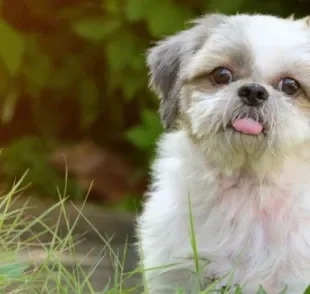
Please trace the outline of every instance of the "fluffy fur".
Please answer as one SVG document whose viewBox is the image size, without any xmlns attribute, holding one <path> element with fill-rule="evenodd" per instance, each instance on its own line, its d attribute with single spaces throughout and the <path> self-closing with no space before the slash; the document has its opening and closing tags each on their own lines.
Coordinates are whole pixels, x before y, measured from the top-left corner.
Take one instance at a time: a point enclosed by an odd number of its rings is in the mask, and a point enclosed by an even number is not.
<svg viewBox="0 0 310 294">
<path fill-rule="evenodd" d="M 255 294 L 261 284 L 269 294 L 277 294 L 287 285 L 289 294 L 301 294 L 310 282 L 310 74 L 310 31 L 308 18 L 298 20 L 259 15 L 240 15 L 228 16 L 215 14 L 203 17 L 195 21 L 192 27 L 160 42 L 149 51 L 148 58 L 151 85 L 161 99 L 160 115 L 167 130 L 159 141 L 157 158 L 153 166 L 153 180 L 141 215 L 138 220 L 139 249 L 148 287 L 148 293 L 174 293 L 179 287 L 186 293 L 198 293 L 216 279 L 221 279 L 221 285 L 240 284 L 245 294 Z M 262 85 L 269 93 L 269 99 L 260 107 L 251 107 L 243 104 L 237 94 L 239 87 L 250 82 Z M 264 125 L 264 132 L 256 136 L 241 134 L 231 128 L 231 122 L 238 117 L 251 117 Z M 227 85 L 215 86 L 210 79 L 210 74 L 216 67 L 227 67 L 234 73 L 235 79 Z M 301 85 L 301 90 L 293 97 L 285 94 L 278 87 L 279 81 L 286 77 L 294 78 Z M 191 242 L 190 222 L 190 205 L 192 211 L 199 262 L 199 272 Z"/>
</svg>

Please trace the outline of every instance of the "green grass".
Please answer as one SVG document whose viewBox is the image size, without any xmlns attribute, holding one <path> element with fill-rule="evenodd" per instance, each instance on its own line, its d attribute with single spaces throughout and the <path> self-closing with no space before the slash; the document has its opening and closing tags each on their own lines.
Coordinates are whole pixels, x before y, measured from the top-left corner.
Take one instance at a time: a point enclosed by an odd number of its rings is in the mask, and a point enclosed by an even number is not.
<svg viewBox="0 0 310 294">
<path fill-rule="evenodd" d="M 129 273 L 124 273 L 124 263 L 127 253 L 127 245 L 121 255 L 125 258 L 120 259 L 118 252 L 114 252 L 109 241 L 101 235 L 94 225 L 89 222 L 82 213 L 83 209 L 79 210 L 78 217 L 73 223 L 69 221 L 65 208 L 66 198 L 66 187 L 59 195 L 59 201 L 36 218 L 26 218 L 28 208 L 26 202 L 24 208 L 12 209 L 16 197 L 28 187 L 23 187 L 24 176 L 19 181 L 15 182 L 9 192 L 3 194 L 0 198 L 0 293 L 42 294 L 46 293 L 65 294 L 98 294 L 102 293 L 113 294 L 120 294 L 141 293 L 144 284 L 143 271 L 155 269 L 137 269 Z M 107 285 L 102 285 L 102 292 L 96 292 L 90 280 L 90 276 L 102 260 L 99 259 L 90 272 L 84 272 L 83 260 L 76 259 L 76 245 L 81 241 L 81 236 L 74 236 L 74 229 L 80 217 L 87 222 L 102 241 L 102 250 L 111 256 L 114 262 L 114 276 Z M 191 204 L 189 198 L 190 232 L 190 242 L 193 253 L 193 263 L 197 277 L 202 269 L 199 258 L 194 229 L 194 221 L 191 209 Z M 202 289 L 199 294 L 217 293 L 224 294 L 229 293 L 229 286 L 220 290 L 216 287 L 220 281 L 213 281 L 206 289 Z M 142 276 L 141 283 L 130 289 L 125 287 L 126 280 L 137 274 Z M 59 217 L 55 222 L 55 226 L 51 227 L 46 224 L 45 219 L 55 209 L 60 212 Z M 65 221 L 66 228 L 68 233 L 60 238 L 60 227 L 61 219 Z M 68 267 L 63 257 L 69 257 L 76 261 L 72 269 Z M 236 286 L 233 294 L 242 294 L 242 287 Z M 42 235 L 50 235 L 48 243 L 42 241 Z M 259 288 L 256 294 L 266 294 L 265 289 Z M 185 294 L 182 290 L 176 290 L 176 293 Z M 35 229 L 38 225 L 43 229 L 39 231 Z M 304 294 L 310 294 L 309 287 Z M 285 289 L 279 294 L 286 294 Z M 87 258 L 87 252 L 84 257 Z"/>
<path fill-rule="evenodd" d="M 13 209 L 14 200 L 28 187 L 22 187 L 24 177 L 15 183 L 9 192 L 3 194 L 0 198 L 0 293 L 20 293 L 24 294 L 45 293 L 67 294 L 72 293 L 76 294 L 83 293 L 95 294 L 102 293 L 132 293 L 136 289 L 124 289 L 124 281 L 132 275 L 137 274 L 138 270 L 131 273 L 124 273 L 124 260 L 120 260 L 117 253 L 112 250 L 109 240 L 100 235 L 98 231 L 84 216 L 81 210 L 73 224 L 69 220 L 65 209 L 66 197 L 66 190 L 59 194 L 59 201 L 39 216 L 35 218 L 30 218 L 26 217 L 28 208 L 27 203 L 21 208 Z M 102 242 L 102 251 L 111 256 L 114 263 L 114 278 L 106 285 L 102 285 L 102 291 L 97 293 L 90 282 L 90 276 L 99 264 L 101 260 L 99 259 L 90 272 L 85 272 L 83 268 L 83 260 L 76 259 L 76 245 L 82 240 L 82 236 L 74 236 L 74 230 L 79 218 L 84 218 L 98 235 Z M 55 222 L 55 226 L 51 227 L 46 224 L 45 220 L 52 211 L 57 209 L 59 212 L 59 217 Z M 66 230 L 68 232 L 65 237 L 60 237 L 60 219 L 65 220 Z M 71 269 L 65 261 L 65 258 L 73 259 L 74 263 Z M 46 235 L 49 235 L 49 242 L 42 241 Z M 121 255 L 126 257 L 126 245 L 125 250 Z M 87 252 L 85 252 L 84 260 L 87 258 Z M 38 227 L 42 228 L 38 233 Z"/>
</svg>

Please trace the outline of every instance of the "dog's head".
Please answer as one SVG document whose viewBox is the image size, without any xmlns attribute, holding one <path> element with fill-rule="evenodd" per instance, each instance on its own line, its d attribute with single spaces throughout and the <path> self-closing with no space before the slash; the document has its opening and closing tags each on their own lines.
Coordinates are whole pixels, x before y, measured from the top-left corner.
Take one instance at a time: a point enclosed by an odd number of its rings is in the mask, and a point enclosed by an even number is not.
<svg viewBox="0 0 310 294">
<path fill-rule="evenodd" d="M 265 157 L 269 158 L 292 149 L 296 145 L 306 142 L 310 137 L 310 30 L 308 18 L 298 20 L 259 15 L 239 15 L 229 16 L 214 14 L 196 20 L 191 28 L 161 41 L 149 51 L 147 60 L 150 71 L 150 83 L 161 99 L 160 113 L 164 126 L 168 129 L 178 125 L 187 129 L 194 140 L 214 159 L 239 166 L 252 159 Z"/>
</svg>

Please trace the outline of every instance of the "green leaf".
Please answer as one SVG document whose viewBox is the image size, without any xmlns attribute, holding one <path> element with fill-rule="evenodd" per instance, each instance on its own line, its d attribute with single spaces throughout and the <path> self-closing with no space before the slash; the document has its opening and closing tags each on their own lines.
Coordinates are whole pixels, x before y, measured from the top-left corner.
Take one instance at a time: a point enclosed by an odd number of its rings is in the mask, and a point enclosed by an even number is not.
<svg viewBox="0 0 310 294">
<path fill-rule="evenodd" d="M 94 81 L 88 78 L 85 78 L 81 84 L 80 86 L 79 93 L 79 102 L 81 114 L 81 122 L 80 122 L 82 129 L 85 129 L 91 125 L 97 117 L 99 112 L 99 92 L 97 88 L 97 86 Z"/>
<path fill-rule="evenodd" d="M 306 290 L 305 290 L 304 294 L 310 294 L 310 284 Z"/>
<path fill-rule="evenodd" d="M 129 141 L 134 145 L 141 150 L 149 151 L 153 149 L 155 143 L 158 137 L 162 131 L 160 120 L 156 113 L 152 110 L 144 109 L 141 114 L 142 122 L 141 124 L 127 131 L 126 136 Z"/>
<path fill-rule="evenodd" d="M 121 24 L 119 20 L 117 19 L 83 19 L 73 23 L 72 26 L 73 31 L 79 36 L 88 40 L 99 42 L 103 41 L 109 35 L 119 28 Z"/>
<path fill-rule="evenodd" d="M 143 123 L 147 127 L 157 131 L 157 133 L 159 133 L 163 130 L 162 129 L 159 117 L 157 113 L 155 111 L 147 109 L 143 109 L 141 114 Z"/>
<path fill-rule="evenodd" d="M 268 294 L 261 285 L 260 285 L 259 289 L 256 294 Z"/>
<path fill-rule="evenodd" d="M 150 134 L 147 129 L 143 128 L 143 126 L 140 126 L 133 128 L 127 132 L 126 136 L 129 141 L 134 145 L 141 150 L 148 150 L 153 144 L 153 138 Z"/>
<path fill-rule="evenodd" d="M 2 40 L 0 48 L 0 57 L 6 66 L 8 70 L 11 75 L 15 75 L 18 71 L 22 62 L 25 46 L 25 41 L 22 35 L 16 30 L 8 24 L 2 20 L 0 20 L 0 39 Z"/>
<path fill-rule="evenodd" d="M 239 284 L 237 286 L 236 284 L 236 289 L 234 294 L 242 294 L 242 289 Z"/>
<path fill-rule="evenodd" d="M 4 278 L 8 279 L 19 278 L 24 272 L 28 267 L 28 265 L 21 263 L 10 263 L 8 264 L 4 264 L 0 266 L 0 278 Z"/>
</svg>

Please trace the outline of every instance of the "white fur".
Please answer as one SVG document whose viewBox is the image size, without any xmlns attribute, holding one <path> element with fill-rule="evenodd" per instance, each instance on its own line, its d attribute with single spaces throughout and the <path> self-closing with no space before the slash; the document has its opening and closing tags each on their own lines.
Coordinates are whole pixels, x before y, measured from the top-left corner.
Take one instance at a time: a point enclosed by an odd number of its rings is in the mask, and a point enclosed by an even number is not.
<svg viewBox="0 0 310 294">
<path fill-rule="evenodd" d="M 214 279 L 222 279 L 220 285 L 241 284 L 244 294 L 255 294 L 261 284 L 269 294 L 277 294 L 287 285 L 289 294 L 302 294 L 310 282 L 310 137 L 309 114 L 296 104 L 275 91 L 268 82 L 279 70 L 286 60 L 291 61 L 302 60 L 310 68 L 309 45 L 305 40 L 305 25 L 300 21 L 284 20 L 266 16 L 241 16 L 232 17 L 232 22 L 239 22 L 248 43 L 252 46 L 255 59 L 253 67 L 263 83 L 270 92 L 274 111 L 268 112 L 272 135 L 263 153 L 258 157 L 242 151 L 234 152 L 232 147 L 210 127 L 211 122 L 216 120 L 230 104 L 234 86 L 212 92 L 183 87 L 180 92 L 181 111 L 186 117 L 186 124 L 180 117 L 180 128 L 163 135 L 159 141 L 157 158 L 153 166 L 153 180 L 143 212 L 138 221 L 139 248 L 147 282 L 149 293 L 174 293 L 179 286 L 186 293 L 198 293 Z M 201 72 L 203 63 L 214 47 L 207 45 L 213 42 L 212 35 L 199 51 L 186 65 L 182 73 L 189 77 Z M 196 273 L 195 255 L 192 244 L 190 206 L 192 211 L 194 228 L 199 258 L 199 273 Z M 255 145 L 256 139 L 250 140 L 241 137 L 241 142 Z M 300 80 L 310 73 L 299 70 Z M 219 40 L 221 35 L 215 35 L 213 40 Z M 228 30 L 233 26 L 227 25 Z"/>
</svg>

